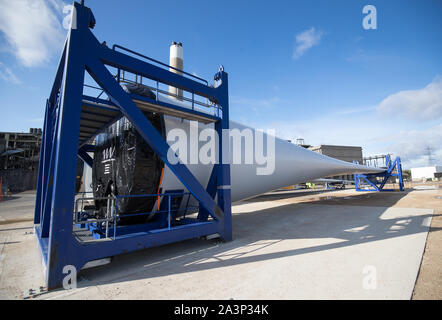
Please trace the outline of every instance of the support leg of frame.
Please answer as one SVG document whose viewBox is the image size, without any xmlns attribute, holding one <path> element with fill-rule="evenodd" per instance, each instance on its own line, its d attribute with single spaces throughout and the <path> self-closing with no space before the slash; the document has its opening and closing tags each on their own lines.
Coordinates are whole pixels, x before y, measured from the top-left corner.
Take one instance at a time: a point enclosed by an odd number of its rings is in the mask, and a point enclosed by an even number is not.
<svg viewBox="0 0 442 320">
<path fill-rule="evenodd" d="M 61 286 L 67 266 L 81 267 L 81 257 L 75 254 L 74 240 L 72 235 L 73 227 L 72 215 L 75 186 L 80 120 L 84 76 L 85 72 L 83 43 L 82 38 L 84 30 L 79 27 L 70 31 L 65 70 L 63 81 L 63 92 L 57 124 L 57 133 L 53 147 L 56 151 L 53 161 L 53 181 L 50 211 L 50 223 L 46 272 L 47 285 L 49 289 Z"/>
<path fill-rule="evenodd" d="M 216 89 L 221 91 L 220 105 L 222 106 L 222 120 L 215 124 L 215 128 L 218 134 L 219 140 L 219 164 L 216 171 L 218 171 L 216 185 L 217 183 L 218 205 L 223 211 L 223 215 L 221 221 L 221 237 L 223 241 L 232 241 L 232 227 L 231 204 L 231 182 L 230 171 L 229 138 L 228 132 L 229 128 L 229 112 L 228 89 L 228 74 L 222 70 L 219 72 L 214 79 L 220 81 L 220 85 Z"/>
</svg>

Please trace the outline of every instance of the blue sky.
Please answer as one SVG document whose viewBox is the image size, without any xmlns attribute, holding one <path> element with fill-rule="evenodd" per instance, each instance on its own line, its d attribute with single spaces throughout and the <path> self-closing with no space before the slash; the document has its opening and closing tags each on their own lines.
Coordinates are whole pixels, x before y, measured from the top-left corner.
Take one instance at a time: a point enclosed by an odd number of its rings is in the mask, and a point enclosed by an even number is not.
<svg viewBox="0 0 442 320">
<path fill-rule="evenodd" d="M 294 140 L 300 138 L 313 145 L 323 144 L 362 145 L 364 155 L 391 153 L 402 156 L 405 167 L 426 165 L 425 148 L 430 146 L 437 164 L 442 164 L 442 2 L 437 0 L 409 1 L 272 1 L 120 1 L 86 0 L 86 5 L 92 8 L 97 22 L 94 32 L 98 39 L 111 44 L 117 43 L 167 63 L 171 40 L 183 42 L 185 70 L 211 80 L 221 63 L 229 74 L 231 119 L 262 129 L 275 128 L 278 137 Z M 1 104 L 0 131 L 27 131 L 29 127 L 41 127 L 45 101 L 50 89 L 66 32 L 62 27 L 63 7 L 71 2 L 56 0 L 0 0 L 0 88 Z M 369 3 L 377 8 L 377 30 L 365 30 L 362 26 L 363 15 L 362 8 Z"/>
</svg>

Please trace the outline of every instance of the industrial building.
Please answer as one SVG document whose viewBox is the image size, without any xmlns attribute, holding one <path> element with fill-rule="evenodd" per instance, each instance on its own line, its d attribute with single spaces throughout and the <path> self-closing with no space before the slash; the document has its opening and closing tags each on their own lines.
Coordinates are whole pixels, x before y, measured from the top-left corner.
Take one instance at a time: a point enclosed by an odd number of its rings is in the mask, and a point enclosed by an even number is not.
<svg viewBox="0 0 442 320">
<path fill-rule="evenodd" d="M 412 180 L 415 181 L 431 179 L 431 180 L 436 179 L 440 179 L 442 174 L 442 166 L 430 166 L 426 167 L 419 167 L 411 168 L 411 172 Z"/>
<path fill-rule="evenodd" d="M 36 187 L 37 175 L 40 149 L 42 137 L 42 128 L 30 128 L 29 133 L 17 132 L 0 132 L 0 178 L 2 181 L 3 192 L 11 191 L 12 192 L 18 192 L 37 188 Z"/>
<path fill-rule="evenodd" d="M 41 142 L 42 132 L 42 128 L 30 128 L 28 133 L 18 132 L 0 132 L 0 168 L 5 169 L 23 164 L 25 161 L 34 160 L 38 161 Z"/>
</svg>

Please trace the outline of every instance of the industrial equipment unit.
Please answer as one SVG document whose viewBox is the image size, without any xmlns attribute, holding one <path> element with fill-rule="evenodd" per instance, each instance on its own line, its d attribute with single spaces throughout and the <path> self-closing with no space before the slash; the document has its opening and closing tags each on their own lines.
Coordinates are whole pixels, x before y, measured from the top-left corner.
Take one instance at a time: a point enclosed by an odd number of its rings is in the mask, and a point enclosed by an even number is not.
<svg viewBox="0 0 442 320">
<path fill-rule="evenodd" d="M 398 186 L 400 191 L 404 191 L 404 184 L 402 172 L 402 166 L 400 157 L 396 157 L 396 158 L 393 162 L 390 155 L 385 155 L 385 170 L 381 172 L 375 173 L 364 173 L 366 174 L 359 173 L 354 175 L 355 187 L 355 191 L 395 191 L 392 189 L 386 189 L 385 186 L 389 181 L 394 183 L 397 181 L 391 179 L 397 179 Z"/>
<path fill-rule="evenodd" d="M 172 43 L 170 66 L 119 45 L 109 48 L 105 42 L 100 43 L 91 31 L 96 22 L 91 10 L 83 5 L 74 1 L 71 24 L 50 95 L 47 101 L 40 157 L 34 223 L 44 262 L 48 289 L 62 285 L 65 266 L 73 266 L 79 271 L 87 262 L 150 247 L 198 237 L 217 235 L 225 242 L 232 239 L 231 202 L 283 187 L 324 177 L 356 173 L 380 173 L 386 170 L 345 162 L 322 155 L 238 123 L 229 120 L 228 77 L 222 66 L 215 75 L 213 84 L 182 70 L 182 43 Z M 210 127 L 217 134 L 215 163 L 183 163 L 166 139 L 173 130 L 179 129 L 191 136 L 193 131 L 199 136 Z M 268 173 L 258 174 L 261 162 L 235 163 L 232 158 L 237 150 L 231 147 L 230 135 L 233 131 L 237 134 L 246 132 L 265 141 L 273 141 L 261 152 L 274 157 Z M 78 155 L 89 168 L 85 172 L 83 191 L 77 194 L 75 188 Z M 95 81 L 96 87 L 85 82 L 88 76 Z M 185 153 L 197 158 L 191 147 Z M 197 139 L 196 154 L 202 148 Z M 97 90 L 97 95 L 88 94 L 89 90 Z M 173 162 L 170 153 L 180 160 Z"/>
<path fill-rule="evenodd" d="M 183 163 L 170 163 L 167 158 L 169 146 L 157 129 L 159 114 L 178 115 L 183 118 L 213 123 L 219 133 L 229 127 L 228 76 L 222 69 L 215 75 L 215 86 L 210 86 L 201 79 L 185 73 L 179 74 L 163 69 L 164 65 L 130 50 L 122 54 L 122 47 L 109 48 L 97 40 L 90 30 L 96 24 L 91 10 L 82 4 L 74 2 L 71 25 L 50 96 L 47 100 L 40 162 L 34 222 L 43 257 L 48 288 L 55 288 L 62 284 L 64 266 L 72 265 L 78 270 L 89 261 L 167 243 L 218 233 L 225 242 L 231 239 L 230 171 L 229 164 L 220 163 L 212 168 L 212 177 L 207 187 L 203 186 Z M 101 198 L 91 195 L 100 214 L 95 217 L 88 216 L 88 208 L 74 212 L 80 202 L 84 203 L 86 195 L 75 196 L 76 160 L 78 154 L 91 168 L 95 163 L 89 153 L 102 146 L 91 143 L 98 134 L 122 124 L 122 120 L 129 122 L 140 138 L 149 145 L 161 165 L 166 164 L 188 190 L 165 190 L 156 194 L 119 194 L 105 192 Z M 172 86 L 192 94 L 192 106 L 197 103 L 196 95 L 210 100 L 214 113 L 201 112 L 194 108 L 185 108 L 155 99 L 126 92 L 121 85 L 122 75 L 128 73 L 156 82 L 158 88 L 160 84 Z M 134 216 L 144 214 L 139 212 L 122 217 L 118 211 L 122 204 L 132 201 L 132 206 L 138 202 L 132 198 L 160 199 L 157 218 L 141 225 L 132 223 Z M 183 199 L 191 194 L 198 202 L 199 208 L 206 213 L 195 218 L 180 217 L 172 212 L 177 198 Z M 86 71 L 107 95 L 109 99 L 84 95 Z M 104 239 L 91 238 L 90 229 L 104 229 Z M 152 106 L 142 109 L 138 105 Z M 222 159 L 221 147 L 218 156 Z M 223 134 L 219 134 L 221 143 Z"/>
</svg>

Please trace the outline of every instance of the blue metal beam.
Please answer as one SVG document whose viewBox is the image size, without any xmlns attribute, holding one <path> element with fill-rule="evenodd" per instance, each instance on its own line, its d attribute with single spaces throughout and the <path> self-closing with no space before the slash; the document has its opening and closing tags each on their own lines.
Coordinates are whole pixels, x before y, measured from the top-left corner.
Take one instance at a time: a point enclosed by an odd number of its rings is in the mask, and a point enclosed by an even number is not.
<svg viewBox="0 0 442 320">
<path fill-rule="evenodd" d="M 222 107 L 222 120 L 214 124 L 219 137 L 219 164 L 217 168 L 218 173 L 217 178 L 217 196 L 218 206 L 222 209 L 223 213 L 221 221 L 222 232 L 220 234 L 224 241 L 230 241 L 232 238 L 231 202 L 231 189 L 230 164 L 223 161 L 225 157 L 228 161 L 231 157 L 223 155 L 223 151 L 230 150 L 229 145 L 230 141 L 229 137 L 223 135 L 228 132 L 230 120 L 229 122 L 228 80 L 228 76 L 226 72 L 224 72 L 223 67 L 220 67 L 220 71 L 215 76 L 215 80 L 218 85 L 215 89 L 220 92 L 219 97 L 219 102 Z"/>
<path fill-rule="evenodd" d="M 55 147 L 56 153 L 53 179 L 50 227 L 48 249 L 47 278 L 48 288 L 53 288 L 59 285 L 64 266 L 69 265 L 72 260 L 68 253 L 71 251 L 73 226 L 72 221 L 73 201 L 75 194 L 75 187 L 79 130 L 85 68 L 84 62 L 86 54 L 83 34 L 88 27 L 78 22 L 88 19 L 86 11 L 78 8 L 78 4 L 74 2 L 76 13 L 76 21 L 71 22 L 77 26 L 69 30 L 66 57 L 66 62 L 63 83 L 63 93 L 60 107 Z"/>
<path fill-rule="evenodd" d="M 40 227 L 42 236 L 46 237 L 49 236 L 50 220 L 51 219 L 53 186 L 54 169 L 56 158 L 56 141 L 58 134 L 58 129 L 59 119 L 58 112 L 55 116 L 53 112 L 50 112 L 50 116 L 55 118 L 50 121 L 50 130 L 48 130 L 48 135 L 46 144 L 47 148 L 44 152 L 46 160 L 44 166 L 44 178 L 42 186 L 43 188 L 43 200 L 41 209 L 41 222 Z"/>
<path fill-rule="evenodd" d="M 74 241 L 74 256 L 79 259 L 79 268 L 89 261 L 117 255 L 126 252 L 130 252 L 170 243 L 199 237 L 219 232 L 219 223 L 211 221 L 207 222 L 195 223 L 183 226 L 179 226 L 169 229 L 161 229 L 154 232 L 142 232 L 135 234 L 119 237 L 114 241 L 103 241 L 97 242 L 92 245 L 83 245 Z"/>
<path fill-rule="evenodd" d="M 47 99 L 46 105 L 44 121 L 43 132 L 40 149 L 41 149 L 39 156 L 39 163 L 37 180 L 37 184 L 36 199 L 34 213 L 34 224 L 39 224 L 41 220 L 42 195 L 44 175 L 43 170 L 45 162 L 44 152 L 46 149 L 45 147 L 48 134 L 47 132 L 48 128 L 48 118 L 49 102 Z"/>
<path fill-rule="evenodd" d="M 86 148 L 81 147 L 78 151 L 78 155 L 88 166 L 92 168 L 93 166 L 93 160 L 88 154 L 86 150 L 85 150 Z"/>
<path fill-rule="evenodd" d="M 67 41 L 66 39 L 64 46 L 62 54 L 59 63 L 55 79 L 50 95 L 49 100 L 51 108 L 55 105 L 57 96 L 60 89 L 62 83 L 64 70 L 65 66 L 66 50 L 67 45 Z"/>
</svg>

